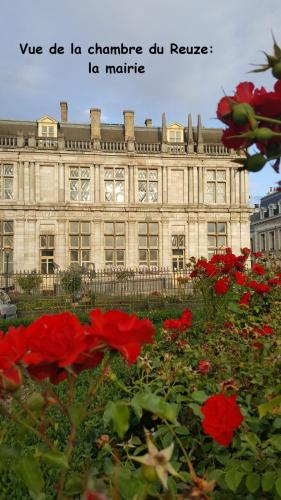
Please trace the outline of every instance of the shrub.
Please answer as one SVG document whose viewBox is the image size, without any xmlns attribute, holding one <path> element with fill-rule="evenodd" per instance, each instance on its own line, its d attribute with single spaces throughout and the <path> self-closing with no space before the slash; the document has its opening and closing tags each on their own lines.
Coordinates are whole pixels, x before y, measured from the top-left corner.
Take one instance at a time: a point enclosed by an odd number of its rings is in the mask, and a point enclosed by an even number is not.
<svg viewBox="0 0 281 500">
<path fill-rule="evenodd" d="M 18 283 L 22 290 L 28 293 L 29 294 L 31 294 L 31 291 L 39 287 L 43 280 L 41 276 L 37 274 L 36 270 L 35 270 L 31 272 L 31 273 L 24 276 L 20 276 L 17 280 Z"/>
</svg>

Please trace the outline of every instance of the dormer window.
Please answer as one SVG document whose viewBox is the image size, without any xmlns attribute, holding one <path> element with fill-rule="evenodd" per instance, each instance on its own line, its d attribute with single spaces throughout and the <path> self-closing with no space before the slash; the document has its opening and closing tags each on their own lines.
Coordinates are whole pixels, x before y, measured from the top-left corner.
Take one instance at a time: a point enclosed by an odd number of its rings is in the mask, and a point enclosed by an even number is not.
<svg viewBox="0 0 281 500">
<path fill-rule="evenodd" d="M 184 127 L 181 125 L 177 123 L 173 123 L 167 127 L 167 130 L 168 142 L 176 143 L 180 143 L 184 142 Z"/>
<path fill-rule="evenodd" d="M 274 215 L 274 213 L 276 206 L 277 205 L 271 204 L 269 206 L 269 217 L 273 217 Z"/>
<path fill-rule="evenodd" d="M 45 138 L 57 138 L 58 122 L 52 118 L 48 116 L 46 116 L 38 120 L 38 137 Z"/>
</svg>

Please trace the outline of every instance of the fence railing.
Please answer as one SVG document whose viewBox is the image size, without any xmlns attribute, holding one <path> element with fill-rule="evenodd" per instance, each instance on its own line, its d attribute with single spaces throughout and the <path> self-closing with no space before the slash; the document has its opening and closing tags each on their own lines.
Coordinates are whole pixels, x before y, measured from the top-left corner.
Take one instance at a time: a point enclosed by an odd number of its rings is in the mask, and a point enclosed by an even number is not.
<svg viewBox="0 0 281 500">
<path fill-rule="evenodd" d="M 44 274 L 32 272 L 21 272 L 10 274 L 5 273 L 0 275 L 0 288 L 4 289 L 7 288 L 17 294 L 28 294 L 34 297 L 38 296 L 55 296 L 72 295 L 78 299 L 90 295 L 124 296 L 161 295 L 170 295 L 179 294 L 183 292 L 191 293 L 192 287 L 189 277 L 186 271 L 175 271 L 165 268 L 158 269 L 154 268 L 120 269 L 122 268 L 107 268 L 102 270 L 77 272 L 69 271 L 56 271 L 52 274 Z"/>
</svg>

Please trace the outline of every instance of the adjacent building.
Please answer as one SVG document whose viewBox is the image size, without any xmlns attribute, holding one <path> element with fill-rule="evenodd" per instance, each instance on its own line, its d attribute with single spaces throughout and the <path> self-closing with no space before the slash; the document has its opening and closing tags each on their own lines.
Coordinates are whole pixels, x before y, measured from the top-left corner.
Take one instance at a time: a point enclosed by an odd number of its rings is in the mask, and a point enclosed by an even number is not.
<svg viewBox="0 0 281 500">
<path fill-rule="evenodd" d="M 235 252 L 250 244 L 248 193 L 248 175 L 233 162 L 237 153 L 225 148 L 220 141 L 222 130 L 202 127 L 200 115 L 195 127 L 189 115 L 186 125 L 175 123 L 167 124 L 163 113 L 161 126 L 153 126 L 151 119 L 147 119 L 144 126 L 134 126 L 134 111 L 125 111 L 123 124 L 101 124 L 101 110 L 91 108 L 89 124 L 68 123 L 68 104 L 62 101 L 60 121 L 47 115 L 35 121 L 0 120 L 0 249 L 0 271 L 4 271 L 7 251 L 10 271 L 39 270 L 44 273 L 52 273 L 55 265 L 63 270 L 73 263 L 86 267 L 94 265 L 96 269 L 115 267 L 133 268 L 138 267 L 183 269 L 190 256 L 209 256 L 227 246 L 231 246 Z"/>
<path fill-rule="evenodd" d="M 271 187 L 269 191 L 265 196 L 261 198 L 260 205 L 255 205 L 255 211 L 251 217 L 251 247 L 254 252 L 261 252 L 266 255 L 271 254 L 281 258 L 281 192 Z"/>
</svg>

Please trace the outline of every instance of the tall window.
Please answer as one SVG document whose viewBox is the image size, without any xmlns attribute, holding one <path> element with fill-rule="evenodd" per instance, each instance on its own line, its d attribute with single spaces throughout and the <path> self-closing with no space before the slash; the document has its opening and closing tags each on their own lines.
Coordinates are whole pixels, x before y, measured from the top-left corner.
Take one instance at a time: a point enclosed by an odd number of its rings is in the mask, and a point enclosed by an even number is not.
<svg viewBox="0 0 281 500">
<path fill-rule="evenodd" d="M 124 168 L 104 168 L 105 194 L 105 201 L 108 202 L 124 203 L 125 199 L 125 173 Z"/>
<path fill-rule="evenodd" d="M 139 259 L 139 265 L 152 266 L 158 266 L 159 244 L 159 230 L 158 223 L 155 223 L 139 223 L 138 232 Z"/>
<path fill-rule="evenodd" d="M 54 235 L 41 235 L 40 238 L 40 265 L 41 273 L 46 274 L 53 274 L 54 270 Z"/>
<path fill-rule="evenodd" d="M 169 130 L 168 131 L 168 141 L 171 142 L 180 143 L 178 142 L 183 142 L 183 130 L 175 130 L 171 129 Z"/>
<path fill-rule="evenodd" d="M 183 270 L 184 269 L 185 249 L 185 236 L 183 235 L 173 235 L 172 238 L 172 263 L 173 271 Z"/>
<path fill-rule="evenodd" d="M 69 180 L 70 200 L 77 201 L 90 201 L 90 167 L 70 167 L 69 172 Z"/>
<path fill-rule="evenodd" d="M 41 125 L 41 136 L 44 137 L 51 137 L 49 138 L 55 137 L 55 126 L 53 125 Z"/>
<path fill-rule="evenodd" d="M 90 262 L 90 222 L 71 221 L 69 228 L 69 236 L 70 258 L 70 264 L 77 264 L 85 268 L 87 268 Z"/>
<path fill-rule="evenodd" d="M 270 232 L 269 233 L 269 249 L 270 251 L 275 250 L 275 235 L 274 231 Z"/>
<path fill-rule="evenodd" d="M 266 250 L 265 239 L 265 234 L 263 233 L 261 234 L 260 235 L 260 245 L 261 251 L 265 251 Z"/>
<path fill-rule="evenodd" d="M 104 232 L 105 254 L 105 265 L 110 267 L 114 266 L 118 266 L 125 267 L 125 222 L 106 222 L 104 225 Z"/>
<path fill-rule="evenodd" d="M 227 245 L 227 226 L 225 222 L 208 222 L 208 258 L 212 257 L 213 253 L 218 253 L 224 249 Z"/>
<path fill-rule="evenodd" d="M 2 272 L 7 272 L 7 262 L 8 264 L 8 272 L 13 272 L 13 254 L 14 226 L 13 221 L 0 221 L 0 235 L 1 253 L 0 255 L 1 259 L 1 263 L 0 267 Z M 8 253 L 8 258 L 6 257 Z"/>
<path fill-rule="evenodd" d="M 206 203 L 226 203 L 226 170 L 207 170 L 206 174 L 207 182 Z"/>
<path fill-rule="evenodd" d="M 0 164 L 0 175 L 1 179 L 0 184 L 0 194 L 1 198 L 6 200 L 8 199 L 12 199 L 13 197 L 13 188 L 14 170 L 14 166 L 11 164 Z"/>
<path fill-rule="evenodd" d="M 139 202 L 144 203 L 156 203 L 158 200 L 158 169 L 138 169 L 138 196 Z"/>
</svg>

